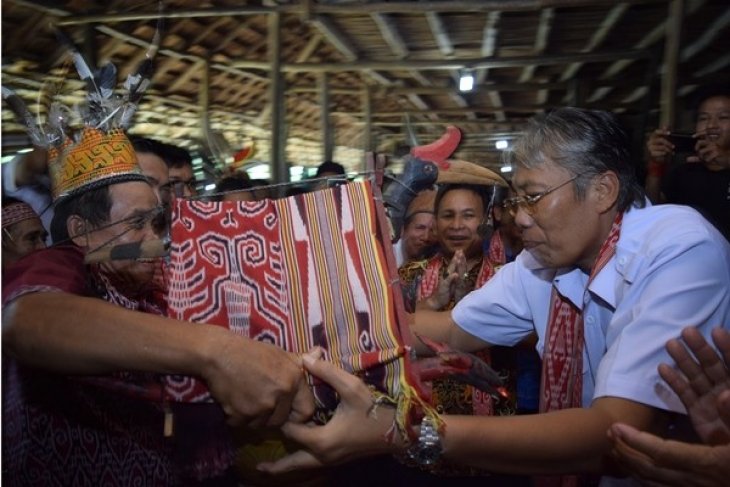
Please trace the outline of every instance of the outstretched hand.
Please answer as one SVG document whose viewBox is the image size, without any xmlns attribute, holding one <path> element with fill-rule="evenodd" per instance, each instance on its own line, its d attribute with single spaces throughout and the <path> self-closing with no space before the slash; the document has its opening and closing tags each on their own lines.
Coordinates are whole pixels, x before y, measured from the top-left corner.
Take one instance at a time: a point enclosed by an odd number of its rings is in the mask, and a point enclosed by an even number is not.
<svg viewBox="0 0 730 487">
<path fill-rule="evenodd" d="M 667 344 L 667 350 L 676 363 L 679 371 L 663 363 L 659 367 L 659 372 L 662 377 L 677 394 L 685 407 L 696 431 L 703 442 L 712 445 L 730 443 L 730 408 L 727 407 L 730 402 L 730 373 L 727 368 L 730 363 L 730 332 L 720 328 L 712 330 L 712 337 L 720 355 L 709 345 L 697 329 L 690 327 L 683 330 L 682 335 L 686 348 L 678 339 L 670 340 Z"/>
<path fill-rule="evenodd" d="M 665 485 L 681 487 L 693 486 L 702 487 L 719 487 L 727 485 L 727 480 L 730 476 L 730 444 L 715 447 L 670 440 L 666 440 L 624 424 L 613 424 L 608 435 L 614 440 L 614 456 L 620 464 L 644 485 Z"/>
<path fill-rule="evenodd" d="M 281 429 L 287 437 L 302 445 L 301 449 L 276 461 L 259 464 L 257 468 L 261 471 L 276 474 L 304 468 L 313 468 L 337 464 L 363 456 L 393 452 L 397 446 L 387 443 L 385 436 L 394 421 L 395 408 L 382 405 L 374 409 L 374 401 L 370 389 L 358 378 L 328 362 L 306 355 L 302 358 L 304 366 L 308 372 L 328 383 L 337 391 L 341 399 L 334 415 L 326 425 L 321 426 L 288 422 Z"/>
<path fill-rule="evenodd" d="M 660 375 L 678 395 L 685 407 L 697 433 L 705 444 L 693 444 L 663 439 L 649 433 L 641 432 L 630 426 L 618 423 L 611 426 L 608 434 L 614 445 L 613 456 L 631 475 L 650 485 L 697 486 L 725 486 L 730 475 L 730 371 L 730 333 L 722 328 L 712 330 L 712 337 L 719 353 L 710 346 L 696 328 L 690 327 L 682 331 L 683 343 L 675 339 L 667 342 L 667 350 L 677 365 L 677 370 L 663 363 L 659 367 Z"/>
</svg>

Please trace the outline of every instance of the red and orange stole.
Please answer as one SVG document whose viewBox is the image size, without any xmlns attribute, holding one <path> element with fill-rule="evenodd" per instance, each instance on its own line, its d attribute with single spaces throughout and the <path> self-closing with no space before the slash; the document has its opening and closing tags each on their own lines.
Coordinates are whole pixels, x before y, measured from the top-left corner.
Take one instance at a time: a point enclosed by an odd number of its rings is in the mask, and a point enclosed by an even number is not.
<svg viewBox="0 0 730 487">
<path fill-rule="evenodd" d="M 317 344 L 326 350 L 326 358 L 359 375 L 375 388 L 391 397 L 411 397 L 414 391 L 409 385 L 406 347 L 399 326 L 408 326 L 402 318 L 398 281 L 386 265 L 386 251 L 378 214 L 383 208 L 376 202 L 369 182 L 359 182 L 283 199 L 254 202 L 226 202 L 178 201 L 173 215 L 169 299 L 169 315 L 178 319 L 220 325 L 254 339 L 274 344 L 294 353 L 303 353 Z M 207 400 L 208 392 L 200 381 L 179 377 L 168 384 L 168 391 L 175 400 L 190 401 Z M 316 383 L 313 387 L 321 414 L 336 408 L 336 396 L 327 385 Z"/>
</svg>

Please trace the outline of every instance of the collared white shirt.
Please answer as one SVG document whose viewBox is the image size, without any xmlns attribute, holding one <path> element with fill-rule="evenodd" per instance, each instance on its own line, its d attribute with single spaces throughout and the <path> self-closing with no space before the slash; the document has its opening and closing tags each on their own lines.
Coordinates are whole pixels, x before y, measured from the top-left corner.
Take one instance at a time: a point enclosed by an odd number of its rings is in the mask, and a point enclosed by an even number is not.
<svg viewBox="0 0 730 487">
<path fill-rule="evenodd" d="M 545 339 L 552 285 L 583 312 L 585 342 L 583 364 L 583 406 L 589 406 L 593 399 L 606 396 L 621 397 L 666 410 L 685 412 L 681 402 L 657 374 L 658 363 L 674 363 L 665 350 L 666 341 L 679 336 L 684 327 L 694 325 L 708 338 L 713 327 L 730 328 L 730 246 L 717 230 L 691 208 L 675 205 L 658 205 L 628 211 L 624 216 L 615 255 L 597 275 L 585 294 L 588 276 L 579 269 L 543 269 L 528 251 L 522 252 L 514 262 L 505 266 L 481 288 L 469 294 L 452 310 L 452 319 L 465 331 L 494 345 L 514 345 L 534 329 L 538 336 L 537 351 L 542 354 Z"/>
</svg>

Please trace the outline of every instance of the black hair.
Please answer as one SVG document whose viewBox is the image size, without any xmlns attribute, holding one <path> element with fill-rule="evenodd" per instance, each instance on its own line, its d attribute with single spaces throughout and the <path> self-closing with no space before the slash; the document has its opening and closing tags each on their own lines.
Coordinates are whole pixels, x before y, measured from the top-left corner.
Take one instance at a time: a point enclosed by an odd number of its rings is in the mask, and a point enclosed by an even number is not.
<svg viewBox="0 0 730 487">
<path fill-rule="evenodd" d="M 249 179 L 245 176 L 237 175 L 227 176 L 221 179 L 216 183 L 216 187 L 215 191 L 219 193 L 231 191 L 244 190 L 253 188 L 254 186 Z"/>
<path fill-rule="evenodd" d="M 316 177 L 320 177 L 322 173 L 346 174 L 345 168 L 341 164 L 331 161 L 326 161 L 321 164 L 317 167 Z"/>
<path fill-rule="evenodd" d="M 454 184 L 444 184 L 440 185 L 434 202 L 434 211 L 437 216 L 440 204 L 445 195 L 449 192 L 455 190 L 462 189 L 471 191 L 478 195 L 482 202 L 484 211 L 484 216 L 486 219 L 490 208 L 490 201 L 493 189 L 483 185 L 460 183 Z"/>
<path fill-rule="evenodd" d="M 167 164 L 169 168 L 181 168 L 187 166 L 192 167 L 192 158 L 189 151 L 181 147 L 170 144 L 165 144 L 165 150 L 166 154 L 163 158 Z"/>
<path fill-rule="evenodd" d="M 167 156 L 167 146 L 169 145 L 156 140 L 139 136 L 131 136 L 130 140 L 134 148 L 136 153 L 151 153 L 165 160 Z"/>
<path fill-rule="evenodd" d="M 697 90 L 693 98 L 694 100 L 694 109 L 695 113 L 699 112 L 700 106 L 706 101 L 711 98 L 720 97 L 730 98 L 730 88 L 726 85 L 707 85 Z"/>
<path fill-rule="evenodd" d="M 68 219 L 73 215 L 77 215 L 85 220 L 94 227 L 101 226 L 109 222 L 110 214 L 112 203 L 108 185 L 104 185 L 78 194 L 59 201 L 56 204 L 50 230 L 53 243 L 59 243 L 68 241 L 70 237 L 67 226 Z"/>
</svg>

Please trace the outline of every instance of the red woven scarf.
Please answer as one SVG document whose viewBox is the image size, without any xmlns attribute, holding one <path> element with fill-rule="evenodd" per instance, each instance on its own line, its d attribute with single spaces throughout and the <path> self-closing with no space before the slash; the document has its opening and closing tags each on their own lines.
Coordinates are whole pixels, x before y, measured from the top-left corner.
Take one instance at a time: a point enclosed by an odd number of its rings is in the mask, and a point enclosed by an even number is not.
<svg viewBox="0 0 730 487">
<path fill-rule="evenodd" d="M 559 410 L 582 406 L 582 381 L 584 334 L 582 314 L 571 302 L 559 294 L 554 285 L 552 289 L 551 306 L 547 329 L 547 336 L 543 356 L 540 398 L 540 412 Z M 589 276 L 586 286 L 586 292 L 593 279 L 603 268 L 615 253 L 615 247 L 619 238 L 623 213 L 618 213 L 613 223 L 610 231 L 600 250 Z M 583 477 L 574 475 L 537 476 L 532 481 L 536 487 L 575 487 L 582 484 Z"/>
<path fill-rule="evenodd" d="M 582 371 L 584 338 L 582 313 L 568 300 L 559 294 L 553 285 L 543 360 L 540 399 L 540 412 L 544 412 L 582 406 Z M 597 258 L 590 273 L 586 289 L 615 253 L 615 247 L 620 235 L 620 229 L 623 213 L 618 213 L 613 223 L 608 236 L 602 245 Z"/>
</svg>

